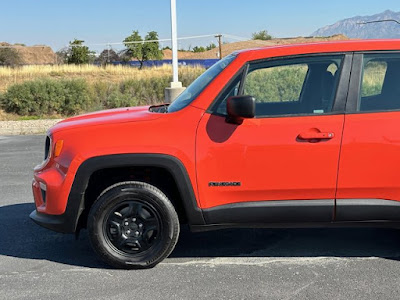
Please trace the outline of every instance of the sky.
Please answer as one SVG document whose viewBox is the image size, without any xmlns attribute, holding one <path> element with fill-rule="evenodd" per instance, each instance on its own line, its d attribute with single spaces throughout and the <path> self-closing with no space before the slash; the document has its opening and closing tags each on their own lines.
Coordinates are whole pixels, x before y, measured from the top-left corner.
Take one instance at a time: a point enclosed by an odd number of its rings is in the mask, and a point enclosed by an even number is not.
<svg viewBox="0 0 400 300">
<path fill-rule="evenodd" d="M 53 0 L 1 0 L 0 21 L 0 41 L 12 43 L 23 43 L 27 45 L 43 44 L 51 46 L 55 50 L 59 50 L 75 38 L 84 40 L 90 46 L 97 49 L 107 47 L 100 44 L 120 42 L 134 30 L 138 30 L 142 36 L 153 30 L 158 32 L 160 38 L 170 38 L 170 0 L 71 0 L 67 1 Z M 243 1 L 233 0 L 177 0 L 177 10 L 178 37 L 182 37 L 220 33 L 249 38 L 254 31 L 266 30 L 275 37 L 307 36 L 319 28 L 348 17 L 376 14 L 388 9 L 398 12 L 400 8 L 400 0 L 361 1 L 345 0 L 326 1 L 296 0 L 247 0 Z M 217 40 L 212 37 L 180 42 L 180 49 L 199 44 L 209 44 Z"/>
</svg>

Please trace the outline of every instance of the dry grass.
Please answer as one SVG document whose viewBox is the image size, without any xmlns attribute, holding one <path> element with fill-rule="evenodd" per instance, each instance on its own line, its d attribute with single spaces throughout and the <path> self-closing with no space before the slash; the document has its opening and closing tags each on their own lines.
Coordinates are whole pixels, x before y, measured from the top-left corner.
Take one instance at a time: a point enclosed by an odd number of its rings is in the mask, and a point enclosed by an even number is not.
<svg viewBox="0 0 400 300">
<path fill-rule="evenodd" d="M 100 67 L 92 65 L 31 65 L 17 68 L 0 67 L 0 93 L 5 92 L 10 85 L 31 80 L 47 78 L 59 79 L 66 78 L 70 79 L 75 78 L 82 78 L 88 81 L 89 83 L 103 81 L 117 83 L 130 79 L 149 79 L 149 78 L 169 76 L 172 74 L 172 67 L 169 65 L 165 65 L 161 67 L 145 68 L 143 70 L 139 70 L 133 67 L 117 65 L 117 66 L 110 65 L 105 67 Z M 191 74 L 197 74 L 205 70 L 201 67 L 194 67 L 182 66 L 178 69 L 180 73 Z"/>
<path fill-rule="evenodd" d="M 7 113 L 0 109 L 0 121 L 14 121 L 19 119 L 19 116 L 15 114 L 11 114 Z"/>
</svg>

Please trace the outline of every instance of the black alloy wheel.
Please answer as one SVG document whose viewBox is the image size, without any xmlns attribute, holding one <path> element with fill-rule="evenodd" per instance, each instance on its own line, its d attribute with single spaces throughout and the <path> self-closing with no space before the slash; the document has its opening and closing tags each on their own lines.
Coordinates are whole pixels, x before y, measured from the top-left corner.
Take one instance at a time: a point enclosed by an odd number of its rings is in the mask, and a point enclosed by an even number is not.
<svg viewBox="0 0 400 300">
<path fill-rule="evenodd" d="M 161 238 L 157 239 L 161 233 L 161 225 L 160 218 L 155 209 L 148 204 L 135 200 L 128 200 L 128 201 L 118 204 L 112 209 L 107 218 L 104 219 L 104 227 L 103 232 L 106 233 L 106 238 L 116 249 L 125 253 L 137 254 L 145 251 L 154 246 Z"/>
</svg>

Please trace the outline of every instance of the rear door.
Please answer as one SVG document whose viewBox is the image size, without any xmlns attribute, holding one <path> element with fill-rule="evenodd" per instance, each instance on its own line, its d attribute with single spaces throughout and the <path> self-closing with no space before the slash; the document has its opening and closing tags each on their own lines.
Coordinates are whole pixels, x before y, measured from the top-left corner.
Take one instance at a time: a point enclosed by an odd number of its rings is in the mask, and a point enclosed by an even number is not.
<svg viewBox="0 0 400 300">
<path fill-rule="evenodd" d="M 337 180 L 337 172 L 344 117 L 344 106 L 348 86 L 351 55 L 336 54 L 260 61 L 250 63 L 244 74 L 239 74 L 222 93 L 209 113 L 205 114 L 198 127 L 196 145 L 196 160 L 198 179 L 199 198 L 208 223 L 243 223 L 332 221 Z M 226 123 L 226 99 L 230 96 L 238 94 L 253 95 L 256 99 L 256 118 L 246 120 L 240 125 Z"/>
<path fill-rule="evenodd" d="M 338 178 L 336 221 L 400 220 L 400 64 L 400 53 L 386 52 L 375 53 L 355 54 L 343 136 Z"/>
</svg>

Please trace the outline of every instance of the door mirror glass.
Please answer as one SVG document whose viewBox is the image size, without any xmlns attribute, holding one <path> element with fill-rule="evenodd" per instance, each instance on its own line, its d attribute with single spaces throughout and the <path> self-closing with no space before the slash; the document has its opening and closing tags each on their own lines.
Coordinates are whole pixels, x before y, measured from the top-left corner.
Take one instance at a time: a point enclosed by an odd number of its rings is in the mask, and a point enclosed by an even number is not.
<svg viewBox="0 0 400 300">
<path fill-rule="evenodd" d="M 232 96 L 227 99 L 227 116 L 226 120 L 228 123 L 241 124 L 245 118 L 254 118 L 255 114 L 255 101 L 254 97 L 250 96 Z"/>
</svg>

